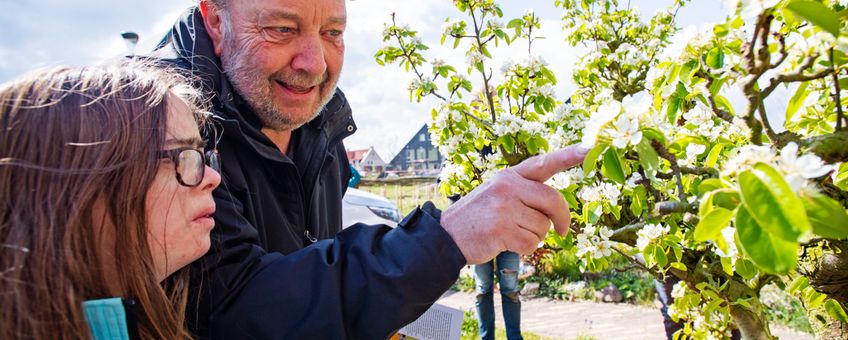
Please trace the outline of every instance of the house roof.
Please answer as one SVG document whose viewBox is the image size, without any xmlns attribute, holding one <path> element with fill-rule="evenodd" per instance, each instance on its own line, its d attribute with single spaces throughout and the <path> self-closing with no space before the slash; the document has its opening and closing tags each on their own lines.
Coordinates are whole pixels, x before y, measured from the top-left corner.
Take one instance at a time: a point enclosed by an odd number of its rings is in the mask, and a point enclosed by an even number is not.
<svg viewBox="0 0 848 340">
<path fill-rule="evenodd" d="M 364 158 L 365 154 L 371 149 L 362 149 L 358 150 L 347 150 L 346 152 L 348 160 L 352 162 L 355 161 L 360 161 Z"/>
</svg>

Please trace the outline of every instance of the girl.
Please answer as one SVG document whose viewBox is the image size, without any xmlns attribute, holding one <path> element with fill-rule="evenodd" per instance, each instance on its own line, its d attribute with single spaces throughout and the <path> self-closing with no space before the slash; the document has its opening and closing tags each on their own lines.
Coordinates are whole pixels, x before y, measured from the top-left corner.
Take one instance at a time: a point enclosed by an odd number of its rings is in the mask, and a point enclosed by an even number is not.
<svg viewBox="0 0 848 340">
<path fill-rule="evenodd" d="M 191 337 L 184 327 L 188 277 L 184 267 L 208 251 L 215 207 L 211 193 L 221 180 L 219 174 L 208 165 L 215 155 L 204 150 L 198 127 L 197 94 L 180 77 L 140 64 L 45 70 L 0 86 L 0 279 L 0 339 L 40 339 L 137 338 L 175 339 Z"/>
</svg>

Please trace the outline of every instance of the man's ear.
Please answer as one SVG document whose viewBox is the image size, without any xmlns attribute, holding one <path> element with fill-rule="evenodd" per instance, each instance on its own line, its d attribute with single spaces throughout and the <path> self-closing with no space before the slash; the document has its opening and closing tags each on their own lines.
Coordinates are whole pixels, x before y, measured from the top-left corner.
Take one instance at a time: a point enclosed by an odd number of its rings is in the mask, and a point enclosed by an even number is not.
<svg viewBox="0 0 848 340">
<path fill-rule="evenodd" d="M 199 7 L 203 20 L 205 28 L 212 40 L 215 55 L 220 58 L 222 53 L 222 40 L 223 42 L 222 27 L 223 23 L 221 14 L 219 8 L 207 0 L 201 0 L 199 3 Z"/>
</svg>

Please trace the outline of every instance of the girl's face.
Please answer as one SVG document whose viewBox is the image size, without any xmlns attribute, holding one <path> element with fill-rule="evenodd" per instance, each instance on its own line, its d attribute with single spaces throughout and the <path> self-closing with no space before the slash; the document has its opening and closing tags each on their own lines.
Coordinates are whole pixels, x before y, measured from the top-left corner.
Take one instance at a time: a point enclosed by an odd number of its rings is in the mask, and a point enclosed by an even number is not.
<svg viewBox="0 0 848 340">
<path fill-rule="evenodd" d="M 175 161 L 167 157 L 161 159 L 157 173 L 147 193 L 146 210 L 148 241 L 156 271 L 157 278 L 160 282 L 179 269 L 204 255 L 210 247 L 210 233 L 215 224 L 212 215 L 215 210 L 215 203 L 212 197 L 212 190 L 220 184 L 221 178 L 217 172 L 205 164 L 200 164 L 196 153 L 189 151 L 178 156 L 179 170 Z M 163 152 L 181 148 L 198 150 L 202 153 L 204 144 L 200 136 L 198 127 L 190 108 L 180 99 L 173 95 L 168 98 L 169 106 L 165 146 Z M 197 186 L 191 187 L 181 184 L 177 177 L 179 173 L 184 183 L 192 184 L 191 177 L 202 172 L 204 177 Z"/>
</svg>

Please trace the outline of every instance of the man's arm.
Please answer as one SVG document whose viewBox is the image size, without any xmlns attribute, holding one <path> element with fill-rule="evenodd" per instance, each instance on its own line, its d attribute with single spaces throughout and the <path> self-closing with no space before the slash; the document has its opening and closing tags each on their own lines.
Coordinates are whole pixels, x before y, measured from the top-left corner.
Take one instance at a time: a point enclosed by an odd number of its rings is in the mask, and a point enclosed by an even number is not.
<svg viewBox="0 0 848 340">
<path fill-rule="evenodd" d="M 557 172 L 578 164 L 586 151 L 569 148 L 529 159 L 516 167 L 502 171 L 491 180 L 448 209 L 442 217 L 429 203 L 402 221 L 398 228 L 358 225 L 343 231 L 332 240 L 322 241 L 287 256 L 275 253 L 267 254 L 257 245 L 255 229 L 239 216 L 240 205 L 236 202 L 216 212 L 218 243 L 225 245 L 223 252 L 206 256 L 205 261 L 224 254 L 216 266 L 208 267 L 203 283 L 208 305 L 201 305 L 201 321 L 209 321 L 208 328 L 200 327 L 201 336 L 220 338 L 242 337 L 269 338 L 383 338 L 416 318 L 454 282 L 462 265 L 484 262 L 505 250 L 528 254 L 541 241 L 552 223 L 561 234 L 566 232 L 569 222 L 568 207 L 559 192 L 541 183 Z"/>
<path fill-rule="evenodd" d="M 282 338 L 337 339 L 348 338 L 375 339 L 384 338 L 419 317 L 456 279 L 465 259 L 450 237 L 438 223 L 438 212 L 429 202 L 425 207 L 414 212 L 394 229 L 383 226 L 356 225 L 341 232 L 332 240 L 325 240 L 286 256 L 277 253 L 260 256 L 237 291 L 211 286 L 213 293 L 230 295 L 211 310 L 210 331 L 211 338 Z"/>
</svg>

